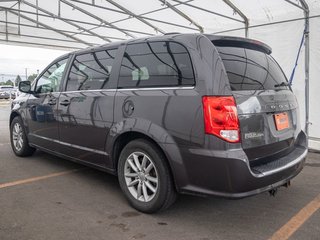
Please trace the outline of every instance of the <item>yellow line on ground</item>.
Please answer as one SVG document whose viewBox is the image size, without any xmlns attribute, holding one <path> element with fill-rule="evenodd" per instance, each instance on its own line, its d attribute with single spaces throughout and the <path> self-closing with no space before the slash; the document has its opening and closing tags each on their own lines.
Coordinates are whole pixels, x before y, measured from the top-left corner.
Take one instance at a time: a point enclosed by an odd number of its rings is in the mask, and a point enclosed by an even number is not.
<svg viewBox="0 0 320 240">
<path fill-rule="evenodd" d="M 35 177 L 21 180 L 11 182 L 0 184 L 0 189 L 14 186 L 24 184 L 33 182 L 46 179 L 48 178 L 60 176 L 76 172 L 81 170 L 85 168 L 79 168 L 81 169 L 76 169 L 60 172 L 50 174 L 42 176 Z"/>
<path fill-rule="evenodd" d="M 315 198 L 303 208 L 293 217 L 284 225 L 276 232 L 275 232 L 269 240 L 285 240 L 289 238 L 291 236 L 320 208 L 320 194 Z"/>
</svg>

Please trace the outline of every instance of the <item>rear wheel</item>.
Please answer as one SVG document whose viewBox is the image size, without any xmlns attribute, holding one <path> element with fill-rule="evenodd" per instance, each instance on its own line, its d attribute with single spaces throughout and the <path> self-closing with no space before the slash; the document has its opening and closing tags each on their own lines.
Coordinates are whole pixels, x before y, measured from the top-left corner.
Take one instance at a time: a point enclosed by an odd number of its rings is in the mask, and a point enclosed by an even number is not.
<svg viewBox="0 0 320 240">
<path fill-rule="evenodd" d="M 14 152 L 17 156 L 19 156 L 23 157 L 32 155 L 34 153 L 35 149 L 29 146 L 28 140 L 26 136 L 25 130 L 23 126 L 21 118 L 18 116 L 13 119 L 13 120 L 11 124 L 10 129 L 11 146 Z"/>
<path fill-rule="evenodd" d="M 142 212 L 151 213 L 168 208 L 176 199 L 176 194 L 173 183 L 166 160 L 162 153 L 158 148 L 158 147 L 143 139 L 138 139 L 127 144 L 121 152 L 118 164 L 118 176 L 120 185 L 126 197 L 131 205 L 138 210 Z"/>
</svg>

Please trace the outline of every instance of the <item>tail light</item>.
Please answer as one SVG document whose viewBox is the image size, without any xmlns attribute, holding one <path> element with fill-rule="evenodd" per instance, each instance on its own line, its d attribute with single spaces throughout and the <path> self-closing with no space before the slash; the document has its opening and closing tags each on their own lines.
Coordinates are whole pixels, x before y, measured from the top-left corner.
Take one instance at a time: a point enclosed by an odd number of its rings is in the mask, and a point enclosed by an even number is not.
<svg viewBox="0 0 320 240">
<path fill-rule="evenodd" d="M 240 129 L 235 100 L 232 96 L 205 96 L 202 98 L 204 115 L 205 133 L 208 134 L 212 134 L 228 142 L 235 143 L 240 142 Z"/>
</svg>

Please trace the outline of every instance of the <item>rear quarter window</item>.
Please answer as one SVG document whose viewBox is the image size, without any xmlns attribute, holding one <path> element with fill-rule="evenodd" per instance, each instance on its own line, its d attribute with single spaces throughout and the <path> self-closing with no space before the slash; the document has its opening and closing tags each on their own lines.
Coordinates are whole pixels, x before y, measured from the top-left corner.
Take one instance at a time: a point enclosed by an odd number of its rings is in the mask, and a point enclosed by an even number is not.
<svg viewBox="0 0 320 240">
<path fill-rule="evenodd" d="M 194 75 L 191 60 L 186 48 L 179 43 L 164 41 L 159 42 L 152 42 L 133 44 L 127 46 L 122 62 L 120 71 L 118 88 L 154 87 L 190 86 L 194 85 Z"/>
<path fill-rule="evenodd" d="M 229 80 L 230 85 L 232 90 L 236 91 L 241 90 L 259 90 L 288 89 L 287 85 L 280 87 L 276 85 L 284 82 L 288 82 L 283 72 L 275 60 L 269 55 L 265 53 L 255 50 L 243 48 L 235 47 L 217 47 L 226 70 Z"/>
</svg>

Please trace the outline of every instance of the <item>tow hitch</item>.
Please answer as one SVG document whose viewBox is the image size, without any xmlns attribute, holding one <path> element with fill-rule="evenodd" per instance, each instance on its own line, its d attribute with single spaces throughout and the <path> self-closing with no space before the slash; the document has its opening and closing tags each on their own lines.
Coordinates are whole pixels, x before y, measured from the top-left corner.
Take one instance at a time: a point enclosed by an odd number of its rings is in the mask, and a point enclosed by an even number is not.
<svg viewBox="0 0 320 240">
<path fill-rule="evenodd" d="M 284 184 L 281 186 L 288 188 L 291 184 L 291 182 L 289 181 Z"/>
<path fill-rule="evenodd" d="M 270 190 L 269 191 L 270 196 L 274 196 L 273 197 L 275 196 L 277 192 L 279 187 L 275 188 L 274 188 Z M 288 188 L 291 184 L 291 182 L 289 181 L 284 184 L 280 186 L 284 187 Z"/>
<path fill-rule="evenodd" d="M 276 194 L 278 190 L 278 188 L 276 188 L 269 190 L 270 197 L 271 196 L 273 196 L 273 198 Z"/>
</svg>

